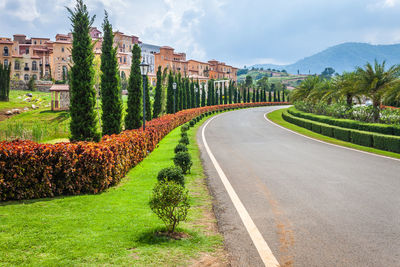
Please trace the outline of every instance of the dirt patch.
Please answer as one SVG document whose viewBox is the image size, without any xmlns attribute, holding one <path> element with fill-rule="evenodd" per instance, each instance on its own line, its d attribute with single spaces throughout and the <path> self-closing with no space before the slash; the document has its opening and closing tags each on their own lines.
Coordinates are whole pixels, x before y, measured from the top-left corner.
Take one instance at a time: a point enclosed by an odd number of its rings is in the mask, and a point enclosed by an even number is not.
<svg viewBox="0 0 400 267">
<path fill-rule="evenodd" d="M 205 267 L 203 266 L 210 267 L 230 266 L 228 259 L 226 256 L 226 252 L 222 250 L 220 250 L 213 254 L 210 254 L 204 253 L 195 261 L 190 265 L 188 266 L 195 267 Z"/>
<path fill-rule="evenodd" d="M 190 238 L 190 235 L 186 233 L 182 232 L 175 232 L 171 233 L 167 232 L 156 232 L 155 235 L 161 237 L 169 237 L 167 238 L 178 240 Z"/>
</svg>

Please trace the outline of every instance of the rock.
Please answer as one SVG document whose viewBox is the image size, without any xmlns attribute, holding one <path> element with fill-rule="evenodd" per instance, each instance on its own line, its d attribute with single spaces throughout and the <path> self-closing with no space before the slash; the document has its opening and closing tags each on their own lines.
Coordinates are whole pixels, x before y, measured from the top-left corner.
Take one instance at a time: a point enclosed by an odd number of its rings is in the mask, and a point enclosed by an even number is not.
<svg viewBox="0 0 400 267">
<path fill-rule="evenodd" d="M 12 114 L 20 114 L 21 112 L 21 110 L 19 109 L 13 109 L 11 110 Z"/>
<path fill-rule="evenodd" d="M 30 97 L 26 98 L 23 100 L 26 102 L 31 102 L 32 98 L 28 98 Z"/>
<path fill-rule="evenodd" d="M 38 107 L 36 105 L 32 104 L 31 108 L 32 106 L 32 109 L 37 109 Z"/>
<path fill-rule="evenodd" d="M 17 99 L 22 99 L 22 97 L 20 96 L 18 96 Z"/>
<path fill-rule="evenodd" d="M 12 111 L 10 109 L 8 112 L 7 110 L 5 114 L 8 115 L 13 115 Z"/>
<path fill-rule="evenodd" d="M 22 110 L 27 111 L 30 109 L 26 107 Z"/>
<path fill-rule="evenodd" d="M 27 93 L 26 96 L 31 97 L 33 96 L 32 93 Z"/>
</svg>

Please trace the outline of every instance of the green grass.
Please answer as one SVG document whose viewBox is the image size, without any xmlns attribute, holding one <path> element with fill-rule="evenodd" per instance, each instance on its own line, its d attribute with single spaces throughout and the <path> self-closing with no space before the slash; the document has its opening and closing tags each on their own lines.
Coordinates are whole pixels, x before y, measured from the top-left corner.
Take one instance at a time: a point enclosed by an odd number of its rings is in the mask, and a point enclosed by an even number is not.
<svg viewBox="0 0 400 267">
<path fill-rule="evenodd" d="M 51 93 L 42 92 L 34 91 L 36 92 L 21 90 L 10 90 L 9 101 L 10 102 L 4 102 L 0 101 L 0 111 L 2 110 L 6 110 L 16 108 L 31 107 L 32 103 L 33 104 L 41 106 L 49 105 L 51 100 Z M 27 93 L 31 93 L 33 95 L 32 99 L 38 101 L 31 102 L 27 102 L 23 100 L 28 97 L 26 95 Z"/>
<path fill-rule="evenodd" d="M 316 133 L 283 120 L 282 113 L 288 109 L 281 109 L 270 113 L 267 116 L 270 120 L 284 127 L 299 133 L 319 140 L 337 145 L 355 149 L 376 154 L 400 159 L 400 154 L 381 150 L 373 148 L 358 145 L 348 142 L 343 141 Z"/>
<path fill-rule="evenodd" d="M 174 148 L 180 137 L 180 128 L 175 129 L 161 141 L 159 146 L 142 162 L 128 173 L 127 177 L 117 186 L 97 195 L 87 195 L 18 202 L 11 202 L 0 204 L 0 266 L 24 265 L 33 266 L 107 265 L 130 266 L 176 266 L 187 265 L 193 259 L 204 253 L 212 254 L 223 247 L 221 235 L 209 232 L 203 220 L 211 220 L 204 217 L 204 209 L 211 211 L 211 200 L 204 182 L 204 175 L 195 138 L 196 132 L 201 123 L 198 123 L 195 127 L 190 129 L 188 133 L 191 143 L 189 147 L 194 162 L 191 174 L 186 177 L 187 185 L 191 193 L 191 208 L 188 222 L 182 223 L 178 229 L 189 234 L 190 238 L 179 240 L 172 240 L 155 235 L 156 232 L 164 229 L 164 225 L 149 208 L 148 203 L 159 169 L 173 165 Z"/>
</svg>

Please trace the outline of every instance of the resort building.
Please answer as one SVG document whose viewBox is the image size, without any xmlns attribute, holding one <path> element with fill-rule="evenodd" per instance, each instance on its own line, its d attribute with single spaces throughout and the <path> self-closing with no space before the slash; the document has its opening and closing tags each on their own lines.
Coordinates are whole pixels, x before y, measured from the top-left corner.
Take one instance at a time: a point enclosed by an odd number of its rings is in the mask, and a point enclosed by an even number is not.
<svg viewBox="0 0 400 267">
<path fill-rule="evenodd" d="M 164 46 L 160 48 L 160 52 L 155 54 L 155 65 L 157 69 L 159 65 L 164 71 L 165 67 L 169 71 L 171 71 L 176 73 L 180 72 L 183 77 L 188 75 L 188 63 L 186 60 L 186 54 L 184 53 L 175 53 L 173 48 L 168 46 Z"/>
</svg>

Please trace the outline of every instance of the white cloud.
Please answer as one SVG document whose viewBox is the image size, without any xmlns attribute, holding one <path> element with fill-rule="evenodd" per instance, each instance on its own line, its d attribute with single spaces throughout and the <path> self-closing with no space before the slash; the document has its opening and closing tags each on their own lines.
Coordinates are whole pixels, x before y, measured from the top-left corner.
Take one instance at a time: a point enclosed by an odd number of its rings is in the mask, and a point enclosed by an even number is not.
<svg viewBox="0 0 400 267">
<path fill-rule="evenodd" d="M 36 7 L 36 0 L 4 0 L 2 4 L 3 4 L 3 8 L 8 6 L 7 5 L 7 4 L 11 4 L 11 8 L 7 9 L 6 11 L 9 15 L 14 16 L 21 20 L 22 21 L 28 22 L 32 22 L 40 17 L 40 13 L 38 11 Z"/>
</svg>

